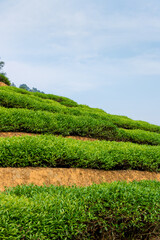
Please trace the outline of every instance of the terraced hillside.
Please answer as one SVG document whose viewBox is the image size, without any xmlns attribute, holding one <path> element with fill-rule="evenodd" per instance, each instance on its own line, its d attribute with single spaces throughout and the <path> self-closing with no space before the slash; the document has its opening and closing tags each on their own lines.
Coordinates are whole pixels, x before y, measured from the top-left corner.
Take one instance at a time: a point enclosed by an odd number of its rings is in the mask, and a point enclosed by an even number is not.
<svg viewBox="0 0 160 240">
<path fill-rule="evenodd" d="M 160 137 L 160 127 L 143 121 L 135 121 L 124 116 L 112 115 L 101 110 L 78 104 L 70 99 L 50 94 L 34 93 L 13 87 L 1 86 L 0 91 L 0 156 L 1 190 L 4 190 L 4 186 L 14 186 L 18 184 L 22 185 L 1 192 L 0 233 L 0 239 L 151 239 L 160 236 Z M 31 182 L 37 185 L 47 184 L 47 186 L 23 185 Z M 73 187 L 57 186 L 53 185 L 70 185 L 74 184 L 78 185 Z M 117 182 L 117 180 L 138 181 L 130 182 Z M 151 179 L 151 180 L 137 182 L 142 179 Z M 92 183 L 102 183 L 97 185 Z"/>
</svg>

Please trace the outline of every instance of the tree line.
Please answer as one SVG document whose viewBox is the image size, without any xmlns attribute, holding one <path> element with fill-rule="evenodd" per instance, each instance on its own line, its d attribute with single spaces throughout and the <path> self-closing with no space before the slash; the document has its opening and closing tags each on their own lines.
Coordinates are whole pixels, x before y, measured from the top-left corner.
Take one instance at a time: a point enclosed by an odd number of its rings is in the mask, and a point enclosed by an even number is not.
<svg viewBox="0 0 160 240">
<path fill-rule="evenodd" d="M 4 61 L 0 61 L 0 82 L 2 82 L 9 86 L 11 86 L 16 87 L 16 86 L 13 82 L 11 83 L 8 77 L 7 77 L 5 72 L 3 72 L 3 68 L 5 64 L 5 63 Z M 38 92 L 45 93 L 41 91 L 34 87 L 32 88 L 30 88 L 26 85 L 28 84 L 23 84 L 25 83 L 21 84 L 20 84 L 19 88 L 24 89 L 31 92 Z"/>
<path fill-rule="evenodd" d="M 3 72 L 3 68 L 5 64 L 3 61 L 0 61 L 0 82 L 4 82 L 6 84 L 10 86 L 11 84 L 10 80 L 7 78 L 9 77 L 7 77 L 5 72 Z"/>
</svg>

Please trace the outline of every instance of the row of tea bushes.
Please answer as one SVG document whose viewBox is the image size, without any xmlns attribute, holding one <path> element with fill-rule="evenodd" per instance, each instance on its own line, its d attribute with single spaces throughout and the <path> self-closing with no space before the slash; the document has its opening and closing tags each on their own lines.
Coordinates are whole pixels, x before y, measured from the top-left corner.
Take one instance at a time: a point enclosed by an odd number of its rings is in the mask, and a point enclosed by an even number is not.
<svg viewBox="0 0 160 240">
<path fill-rule="evenodd" d="M 147 131 L 160 133 L 160 126 L 148 123 L 148 122 L 143 121 L 133 120 L 125 116 L 121 116 L 108 114 L 107 115 L 108 120 L 109 120 L 118 127 L 120 128 L 129 129 L 136 129 L 143 130 Z"/>
<path fill-rule="evenodd" d="M 83 105 L 75 105 L 73 104 L 71 108 L 66 107 L 62 105 L 63 100 L 59 102 L 62 104 L 59 104 L 54 101 L 48 100 L 50 99 L 55 100 L 54 97 L 52 98 L 52 94 L 49 94 L 50 98 L 49 99 L 48 94 L 38 93 L 34 93 L 26 91 L 27 90 L 20 89 L 13 87 L 1 87 L 0 92 L 0 102 L 1 106 L 7 107 L 20 108 L 25 108 L 37 110 L 49 111 L 54 112 L 74 115 L 79 116 L 87 116 L 98 119 L 106 121 L 110 121 L 115 125 L 118 127 L 128 129 L 139 129 L 147 131 L 160 133 L 160 126 L 158 126 L 142 121 L 136 121 L 123 116 L 113 115 L 105 113 L 103 110 L 99 109 L 91 108 L 87 106 Z"/>
<path fill-rule="evenodd" d="M 54 114 L 49 112 L 40 111 L 36 111 L 25 109 L 9 109 L 0 107 L 0 131 L 21 131 L 35 133 L 45 133 L 60 134 L 64 136 L 69 135 L 78 136 L 82 136 L 106 139 L 111 140 L 115 138 L 114 136 L 117 134 L 117 129 L 111 122 L 98 119 L 95 119 L 91 117 L 83 116 L 76 116 L 64 114 L 57 114 L 59 113 Z"/>
<path fill-rule="evenodd" d="M 129 183 L 123 182 L 116 182 L 108 184 L 93 185 L 89 187 L 81 187 L 47 186 L 40 187 L 32 185 L 26 186 L 19 186 L 12 188 L 0 193 L 0 239 L 53 239 L 57 240 L 72 239 L 78 240 L 85 239 L 91 239 L 95 240 L 102 239 L 115 239 L 119 240 L 136 239 L 149 239 L 160 235 L 160 183 L 155 181 L 142 181 Z"/>
<path fill-rule="evenodd" d="M 160 171 L 160 146 L 154 146 L 140 145 L 132 143 L 118 142 L 96 141 L 78 141 L 74 139 L 70 139 L 62 137 L 61 136 L 57 137 L 50 135 L 40 135 L 36 136 L 15 137 L 9 138 L 0 138 L 0 167 L 64 167 L 83 168 L 87 168 L 109 170 L 114 170 L 133 169 L 137 170 Z"/>
<path fill-rule="evenodd" d="M 48 111 L 54 113 L 61 113 L 79 116 L 87 116 L 102 120 L 107 120 L 106 116 L 107 116 L 105 112 L 101 111 L 98 109 L 94 109 L 90 108 L 87 106 L 80 105 L 79 107 L 74 107 L 70 108 L 63 105 L 55 101 L 48 99 L 43 99 L 32 94 L 32 93 L 22 89 L 19 89 L 20 93 L 12 91 L 10 91 L 10 88 L 1 88 L 0 91 L 0 105 L 7 108 L 23 108 L 37 110 Z M 23 91 L 25 91 L 25 94 L 22 94 Z M 43 93 L 39 93 L 42 94 L 43 96 Z M 12 89 L 17 89 L 15 88 L 14 88 Z"/>
<path fill-rule="evenodd" d="M 23 108 L 36 110 L 40 110 L 60 113 L 67 111 L 67 108 L 59 103 L 55 101 L 48 100 L 42 99 L 41 98 L 30 95 L 25 95 L 13 92 L 9 91 L 11 92 L 4 91 L 0 89 L 0 105 L 7 108 Z"/>
<path fill-rule="evenodd" d="M 19 89 L 22 91 L 26 91 L 27 93 L 28 94 L 23 94 L 12 91 L 10 91 L 10 88 L 1 88 L 0 91 L 0 106 L 2 106 L 8 108 L 24 108 L 29 109 L 46 111 L 54 113 L 60 113 L 78 116 L 88 116 L 105 121 L 109 120 L 106 117 L 106 113 L 97 109 L 93 109 L 86 106 L 81 105 L 78 107 L 67 107 L 63 105 L 58 102 L 48 99 L 43 99 L 40 97 L 38 97 L 25 90 Z M 39 93 L 42 94 L 44 93 Z"/>
<path fill-rule="evenodd" d="M 36 96 L 43 99 L 48 99 L 56 101 L 60 103 L 65 106 L 70 107 L 75 107 L 79 105 L 74 101 L 68 98 L 64 97 L 51 94 L 47 94 L 36 92 L 30 92 L 26 90 L 14 87 L 1 87 L 1 90 L 4 90 L 8 92 L 20 93 L 24 95 Z"/>
<path fill-rule="evenodd" d="M 131 142 L 141 144 L 156 145 L 160 145 L 160 134 L 158 133 L 146 131 L 137 129 L 133 130 L 123 129 L 118 129 L 118 133 L 117 138 L 116 140 L 123 141 Z"/>
<path fill-rule="evenodd" d="M 91 137 L 99 139 L 103 139 L 113 141 L 128 141 L 141 144 L 156 145 L 160 145 L 160 134 L 141 130 L 131 130 L 119 129 L 109 121 L 94 118 L 87 116 L 77 116 L 57 113 L 55 114 L 49 112 L 41 111 L 37 111 L 25 109 L 9 109 L 0 107 L 0 131 L 15 131 L 37 133 L 41 133 L 58 134 L 65 136 L 69 135 L 78 136 Z"/>
</svg>

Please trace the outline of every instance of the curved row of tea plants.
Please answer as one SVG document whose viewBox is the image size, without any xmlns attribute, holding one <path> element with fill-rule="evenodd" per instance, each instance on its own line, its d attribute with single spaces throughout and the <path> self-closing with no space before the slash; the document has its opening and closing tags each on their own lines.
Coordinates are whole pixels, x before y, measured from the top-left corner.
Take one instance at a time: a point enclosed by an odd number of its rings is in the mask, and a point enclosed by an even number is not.
<svg viewBox="0 0 160 240">
<path fill-rule="evenodd" d="M 77 167 L 110 170 L 129 169 L 144 170 L 160 172 L 160 146 L 156 146 L 138 145 L 141 144 L 160 145 L 160 126 L 153 125 L 142 121 L 135 121 L 123 116 L 116 116 L 105 113 L 103 110 L 90 108 L 84 105 L 80 105 L 69 99 L 49 94 L 37 93 L 33 93 L 20 89 L 12 87 L 2 87 L 0 90 L 0 105 L 6 107 L 0 107 L 0 131 L 20 131 L 38 133 L 85 136 L 101 139 L 111 140 L 113 142 L 101 141 L 79 141 L 51 135 L 43 135 L 7 138 L 0 138 L 0 167 Z M 142 181 L 129 183 L 123 182 L 108 184 L 95 185 L 81 188 L 75 187 L 59 187 L 17 186 L 16 188 L 8 189 L 0 194 L 0 239 L 92 239 L 96 240 L 101 239 L 148 239 L 152 236 L 160 236 L 160 183 L 155 181 Z M 136 142 L 137 144 L 124 141 Z M 125 142 L 116 142 L 112 140 L 120 141 Z"/>
<path fill-rule="evenodd" d="M 160 133 L 160 126 L 152 124 L 149 123 L 144 121 L 138 120 L 133 120 L 125 116 L 114 115 L 108 114 L 108 119 L 114 124 L 118 127 L 120 128 L 129 129 L 136 129 L 143 130 L 147 131 Z"/>
<path fill-rule="evenodd" d="M 37 133 L 45 133 L 61 135 L 65 136 L 69 135 L 91 137 L 99 139 L 103 139 L 113 141 L 128 141 L 141 144 L 156 145 L 160 145 L 160 134 L 141 130 L 132 130 L 118 129 L 112 122 L 104 120 L 93 118 L 89 116 L 77 116 L 66 114 L 55 113 L 55 114 L 49 112 L 29 110 L 27 109 L 9 109 L 0 107 L 0 131 L 15 131 Z"/>
<path fill-rule="evenodd" d="M 111 123 L 112 122 L 95 119 L 91 117 L 79 116 L 60 114 L 57 113 L 55 114 L 49 112 L 37 111 L 25 109 L 9 109 L 0 107 L 0 131 L 16 131 L 36 133 L 41 133 L 60 134 L 64 136 L 71 135 L 83 136 L 99 138 L 111 140 L 113 139 L 117 132 L 117 128 Z"/>
<path fill-rule="evenodd" d="M 160 146 L 154 146 L 140 145 L 132 143 L 117 142 L 97 141 L 78 141 L 74 139 L 70 139 L 61 137 L 57 137 L 50 135 L 40 135 L 38 136 L 26 136 L 22 137 L 2 138 L 0 140 L 0 167 L 30 167 L 28 166 L 37 167 L 62 167 L 83 168 L 87 168 L 108 170 L 112 170 L 133 169 L 137 170 L 160 171 Z"/>
<path fill-rule="evenodd" d="M 18 186 L 12 189 L 8 189 L 0 194 L 0 238 L 3 239 L 60 239 L 70 239 L 79 240 L 84 239 L 88 240 L 112 239 L 122 240 L 131 239 L 144 239 L 150 239 L 151 236 L 159 236 L 160 232 L 160 183 L 155 181 L 143 181 L 130 183 L 122 182 L 108 184 L 94 185 L 88 187 L 64 187 L 46 186 L 40 187 L 31 185 L 29 186 Z"/>
<path fill-rule="evenodd" d="M 116 138 L 114 139 L 118 141 L 131 142 L 141 144 L 156 145 L 160 145 L 160 134 L 158 133 L 151 132 L 137 129 L 133 130 L 123 129 L 118 129 Z"/>
<path fill-rule="evenodd" d="M 122 116 L 114 115 L 109 114 L 100 109 L 96 109 L 83 105 L 79 105 L 73 101 L 76 104 L 64 104 L 64 102 L 59 100 L 60 104 L 57 104 L 56 100 L 55 95 L 50 94 L 36 93 L 25 91 L 27 90 L 20 89 L 13 87 L 1 87 L 0 92 L 0 105 L 5 107 L 20 108 L 26 108 L 30 109 L 48 111 L 60 113 L 76 115 L 78 116 L 82 115 L 100 119 L 103 120 L 110 121 L 118 127 L 128 129 L 139 129 L 147 131 L 155 132 L 160 133 L 160 126 L 158 126 L 142 121 L 135 121 L 126 117 Z M 72 100 L 68 99 L 67 100 L 67 101 L 71 101 L 72 103 Z M 73 107 L 68 107 L 68 106 L 72 106 Z M 57 98 L 58 100 L 58 95 Z"/>
<path fill-rule="evenodd" d="M 26 95 L 38 97 L 44 99 L 48 99 L 53 100 L 60 103 L 61 104 L 68 107 L 75 107 L 79 105 L 74 101 L 68 98 L 64 97 L 51 94 L 46 94 L 38 92 L 30 92 L 26 90 L 15 87 L 8 87 L 10 88 L 3 86 L 5 87 L 1 87 L 1 90 L 4 90 L 8 92 L 20 93 L 24 95 Z"/>
</svg>

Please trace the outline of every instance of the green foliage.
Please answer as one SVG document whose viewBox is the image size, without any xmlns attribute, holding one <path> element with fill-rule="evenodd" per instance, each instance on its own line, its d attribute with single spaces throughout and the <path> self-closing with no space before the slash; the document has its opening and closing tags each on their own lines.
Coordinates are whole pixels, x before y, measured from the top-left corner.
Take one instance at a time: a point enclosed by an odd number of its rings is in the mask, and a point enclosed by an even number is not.
<svg viewBox="0 0 160 240">
<path fill-rule="evenodd" d="M 137 129 L 134 130 L 120 129 L 119 128 L 116 140 L 121 141 L 126 141 L 141 144 L 156 145 L 160 145 L 160 134 L 153 132 L 146 131 Z"/>
<path fill-rule="evenodd" d="M 70 107 L 71 107 L 75 106 L 74 107 L 78 106 L 78 104 L 72 100 L 68 98 L 55 95 L 51 94 L 46 94 L 38 92 L 31 92 L 24 89 L 12 87 L 9 90 L 5 87 L 3 87 L 2 90 L 4 90 L 8 92 L 10 91 L 19 93 L 24 94 L 22 95 L 36 96 L 43 99 L 47 99 L 56 101 L 62 104 L 63 105 Z"/>
<path fill-rule="evenodd" d="M 112 142 L 102 141 L 79 141 L 51 135 L 43 135 L 7 138 L 0 138 L 0 167 L 73 167 L 88 168 L 108 170 L 130 169 L 154 171 L 160 172 L 160 146 L 156 146 L 138 145 L 141 144 L 160 145 L 160 127 L 143 121 L 135 121 L 126 117 L 113 115 L 104 112 L 103 110 L 91 108 L 85 105 L 79 105 L 71 99 L 50 94 L 43 94 L 34 89 L 28 91 L 14 87 L 1 87 L 0 92 L 0 131 L 15 131 L 52 134 L 67 136 L 67 135 L 91 137 L 113 141 Z M 0 194 L 0 239 L 98 239 L 146 239 L 153 235 L 160 235 L 160 183 L 148 181 L 143 182 L 102 184 L 98 186 L 95 185 L 87 188 L 46 187 L 28 186 L 17 187 L 6 191 Z M 0 61 L 0 69 L 5 64 Z M 121 141 L 125 142 L 116 142 L 112 140 Z"/>
<path fill-rule="evenodd" d="M 8 189 L 0 194 L 0 239 L 62 239 L 73 239 L 77 240 L 84 239 L 91 239 L 95 240 L 102 239 L 115 239 L 119 240 L 134 239 L 148 239 L 153 236 L 158 236 L 160 233 L 160 183 L 155 181 L 142 181 L 129 183 L 123 182 L 116 182 L 109 184 L 108 183 L 97 185 L 93 185 L 89 187 L 64 187 L 46 186 L 40 187 L 32 185 L 26 186 L 18 186 L 14 188 Z"/>
<path fill-rule="evenodd" d="M 16 137 L 0 139 L 0 167 L 25 167 L 29 166 L 36 167 L 64 167 L 102 169 L 107 170 L 132 169 L 141 170 L 156 171 L 160 171 L 160 146 L 154 146 L 140 145 L 132 143 L 97 141 L 92 142 L 90 141 L 77 141 L 77 140 L 60 137 L 56 137 L 51 135 L 41 135 L 35 136 Z"/>
<path fill-rule="evenodd" d="M 46 100 L 35 96 L 33 95 L 25 95 L 17 93 L 15 93 L 11 91 L 7 92 L 0 89 L 0 105 L 5 107 L 8 108 L 24 108 L 37 110 L 41 110 L 53 112 L 64 112 L 63 108 L 64 110 L 65 108 L 67 113 L 67 108 L 59 103 L 55 101 L 51 101 L 47 99 Z"/>
<path fill-rule="evenodd" d="M 126 129 L 138 129 L 146 131 L 155 132 L 160 133 L 160 126 L 159 126 L 142 121 L 135 121 L 126 117 L 113 115 L 106 113 L 103 111 L 104 110 L 91 108 L 85 105 L 79 105 L 72 100 L 54 95 L 50 94 L 45 94 L 37 92 L 36 93 L 27 91 L 26 90 L 13 87 L 8 88 L 6 87 L 1 87 L 1 93 L 0 95 L 2 95 L 2 90 L 6 92 L 6 94 L 2 96 L 1 97 L 1 105 L 8 107 L 27 108 L 37 110 L 42 110 L 54 112 L 62 112 L 66 114 L 70 114 L 78 116 L 87 116 L 92 117 L 92 118 L 111 122 L 118 127 Z M 60 103 L 59 106 L 60 107 L 56 110 L 53 106 L 50 105 L 55 105 L 55 101 Z M 63 105 L 67 107 L 60 110 L 60 109 Z M 36 102 L 32 100 L 34 99 L 38 101 L 39 100 L 36 104 Z M 40 105 L 38 104 L 41 100 L 41 104 Z M 18 101 L 18 106 L 17 104 Z"/>
<path fill-rule="evenodd" d="M 22 84 L 18 87 L 21 89 L 23 89 L 27 91 L 34 92 L 41 92 L 41 91 L 36 88 L 33 87 L 31 90 L 26 84 Z M 43 93 L 44 92 L 42 92 L 42 93 Z"/>
<path fill-rule="evenodd" d="M 22 84 L 18 87 L 21 89 L 25 89 L 23 90 L 29 91 L 30 89 L 26 84 Z"/>
<path fill-rule="evenodd" d="M 85 110 L 80 107 L 81 108 L 75 107 L 67 107 L 61 104 L 61 102 L 52 99 L 42 98 L 39 96 L 39 92 L 38 94 L 26 94 L 27 91 L 21 89 L 21 91 L 17 92 L 11 91 L 6 88 L 7 87 L 2 87 L 0 90 L 0 105 L 9 108 L 25 108 L 30 109 L 47 111 L 52 112 L 58 112 L 66 114 L 70 114 L 78 116 L 87 116 L 96 118 L 102 120 L 107 120 L 106 118 L 102 118 L 93 112 L 93 114 L 90 110 Z M 11 88 L 12 90 L 16 88 Z"/>
<path fill-rule="evenodd" d="M 141 144 L 160 145 L 160 134 L 152 132 L 141 130 L 131 130 L 119 129 L 107 118 L 95 117 L 94 118 L 95 114 L 84 111 L 78 108 L 69 108 L 57 102 L 52 100 L 44 99 L 37 97 L 33 95 L 24 95 L 17 93 L 0 90 L 0 105 L 9 108 L 13 108 L 15 107 L 20 109 L 10 109 L 1 108 L 0 113 L 2 117 L 0 120 L 1 125 L 0 130 L 3 131 L 23 131 L 39 133 L 48 133 L 66 135 L 75 135 L 89 137 L 93 137 L 99 139 L 104 139 L 114 141 L 128 141 Z M 21 109 L 19 108 L 27 108 L 25 109 Z M 36 111 L 38 110 L 44 110 L 42 111 Z M 5 119 L 8 118 L 7 122 Z M 32 109 L 34 110 L 27 110 Z"/>
<path fill-rule="evenodd" d="M 133 120 L 125 116 L 121 116 L 108 114 L 108 119 L 114 123 L 117 127 L 127 129 L 138 129 L 148 131 L 160 133 L 160 126 L 159 126 L 152 124 L 147 123 L 149 122 L 141 121 Z"/>
<path fill-rule="evenodd" d="M 12 82 L 10 86 L 15 87 L 16 87 L 16 86 L 14 82 Z"/>
<path fill-rule="evenodd" d="M 89 133 L 92 125 L 88 129 L 88 133 L 86 130 L 77 132 L 74 128 L 81 128 L 82 122 L 77 121 L 77 123 L 72 125 L 72 131 L 68 130 L 68 131 L 63 132 L 63 128 L 56 133 L 59 134 L 66 135 L 71 134 L 75 135 L 77 134 L 80 136 L 93 136 L 100 139 L 101 138 L 109 140 L 124 141 L 129 141 L 141 144 L 160 145 L 160 134 L 152 132 L 149 132 L 152 130 L 157 130 L 157 133 L 160 127 L 146 123 L 142 126 L 140 125 L 136 125 L 140 128 L 145 129 L 144 125 L 149 131 L 142 130 L 134 129 L 130 130 L 124 129 L 120 129 L 116 128 L 116 124 L 117 125 L 113 119 L 119 119 L 119 121 L 123 120 L 128 121 L 127 117 L 113 116 L 106 113 L 102 110 L 89 108 L 88 106 L 81 105 L 77 107 L 67 107 L 54 100 L 46 99 L 40 97 L 32 94 L 26 94 L 27 91 L 20 89 L 16 92 L 8 90 L 6 87 L 2 87 L 0 91 L 0 105 L 9 108 L 22 108 L 31 109 L 35 110 L 32 116 L 33 121 L 37 121 L 42 122 L 41 119 L 34 120 L 35 111 L 40 110 L 44 111 L 42 119 L 46 114 L 45 120 L 48 125 L 47 115 L 49 119 L 53 116 L 53 119 L 56 117 L 48 113 L 49 112 L 60 114 L 59 118 L 64 119 L 64 126 L 66 123 L 66 127 L 70 126 L 69 121 L 72 122 L 81 118 L 85 121 L 84 126 L 88 120 L 88 127 L 91 121 L 96 121 L 97 125 L 96 129 L 99 133 L 98 135 Z M 107 127 L 109 125 L 107 124 L 112 122 L 112 126 L 116 129 L 112 137 L 108 136 L 105 134 L 99 132 L 105 130 L 101 126 L 102 121 Z M 25 128 L 28 132 L 30 128 L 32 132 L 38 132 L 55 133 L 56 131 L 48 131 L 46 127 L 41 131 L 32 128 L 33 124 L 29 122 L 30 125 L 27 130 L 26 126 Z M 25 130 L 17 126 L 17 131 L 23 131 Z M 134 123 L 134 127 L 136 127 L 135 121 L 129 119 L 129 121 Z M 25 116 L 27 116 L 30 112 L 26 111 Z M 12 123 L 10 123 L 10 129 L 12 129 Z M 73 115 L 77 116 L 79 118 L 75 118 Z M 54 121 L 53 120 L 52 119 L 50 123 Z M 12 89 L 17 89 L 13 88 L 9 87 Z M 123 126 L 125 127 L 125 123 Z M 39 113 L 38 114 L 40 119 Z"/>
<path fill-rule="evenodd" d="M 2 61 L 0 61 L 0 70 L 3 68 L 5 63 Z"/>
<path fill-rule="evenodd" d="M 11 84 L 9 80 L 4 74 L 0 73 L 0 82 L 2 82 L 8 85 L 9 87 Z"/>
<path fill-rule="evenodd" d="M 8 85 L 9 87 L 11 84 L 11 83 L 7 77 L 6 78 L 6 73 L 2 72 L 0 74 L 0 82 L 2 82 Z M 1 71 L 5 64 L 3 61 L 0 61 L 0 71 Z"/>
<path fill-rule="evenodd" d="M 108 121 L 108 122 L 92 118 L 92 117 L 79 116 L 67 115 L 58 113 L 54 114 L 49 112 L 37 111 L 25 109 L 7 109 L 0 106 L 0 131 L 16 131 L 38 133 L 45 133 L 60 134 L 64 136 L 69 135 L 73 135 L 91 137 L 103 139 L 107 139 L 109 140 L 114 139 L 114 137 L 117 133 L 117 129 L 112 123 Z"/>
</svg>

